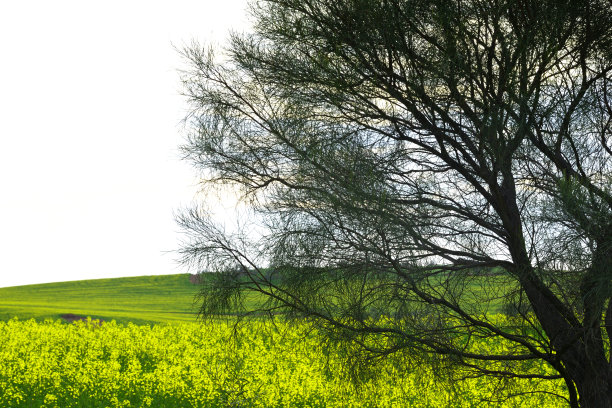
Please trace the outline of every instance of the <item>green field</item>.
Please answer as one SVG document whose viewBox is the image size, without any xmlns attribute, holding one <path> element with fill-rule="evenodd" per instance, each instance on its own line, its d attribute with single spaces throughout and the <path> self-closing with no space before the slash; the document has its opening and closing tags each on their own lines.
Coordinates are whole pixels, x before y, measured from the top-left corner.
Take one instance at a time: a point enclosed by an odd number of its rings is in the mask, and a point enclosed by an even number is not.
<svg viewBox="0 0 612 408">
<path fill-rule="evenodd" d="M 316 329 L 305 323 L 291 324 L 252 319 L 234 328 L 234 317 L 196 322 L 198 286 L 191 283 L 187 274 L 92 280 L 0 288 L 0 407 L 24 408 L 107 407 L 304 407 L 463 407 L 486 406 L 514 407 L 533 406 L 560 407 L 565 404 L 557 395 L 565 393 L 561 380 L 541 384 L 528 380 L 516 381 L 511 389 L 518 396 L 498 403 L 483 402 L 495 396 L 498 383 L 483 377 L 462 381 L 440 380 L 427 365 L 414 363 L 409 353 L 395 353 L 379 363 L 363 378 L 359 387 L 354 386 L 345 351 L 332 349 L 321 342 Z M 103 324 L 89 321 L 66 324 L 65 313 L 105 320 Z M 500 354 L 508 346 L 502 342 L 483 342 L 477 346 Z M 549 373 L 550 368 L 542 364 L 542 373 Z"/>
<path fill-rule="evenodd" d="M 8 320 L 16 316 L 21 320 L 33 318 L 39 321 L 46 319 L 60 319 L 63 314 L 71 314 L 109 321 L 115 320 L 119 323 L 151 324 L 169 322 L 194 322 L 196 318 L 197 306 L 194 302 L 199 287 L 190 282 L 190 274 L 176 274 L 172 275 L 164 275 L 76 281 L 0 288 L 0 320 Z"/>
<path fill-rule="evenodd" d="M 191 283 L 189 274 L 162 275 L 74 281 L 0 288 L 0 319 L 5 321 L 15 317 L 24 320 L 32 318 L 41 321 L 48 319 L 60 319 L 62 315 L 70 314 L 108 321 L 115 320 L 120 323 L 150 324 L 176 322 L 195 322 L 198 309 L 196 298 L 199 287 Z M 501 276 L 488 278 L 498 290 L 507 287 L 508 283 Z M 499 299 L 489 304 L 488 313 L 502 313 L 502 304 Z M 469 283 L 469 291 L 479 293 L 483 282 L 475 281 Z"/>
</svg>

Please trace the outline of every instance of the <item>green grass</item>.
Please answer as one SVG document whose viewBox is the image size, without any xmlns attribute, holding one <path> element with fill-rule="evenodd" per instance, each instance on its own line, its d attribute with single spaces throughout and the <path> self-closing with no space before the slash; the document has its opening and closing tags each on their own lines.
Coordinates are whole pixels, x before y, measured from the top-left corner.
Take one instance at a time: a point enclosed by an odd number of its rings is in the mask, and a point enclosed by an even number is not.
<svg viewBox="0 0 612 408">
<path fill-rule="evenodd" d="M 115 320 L 119 323 L 147 324 L 177 322 L 192 322 L 196 320 L 197 305 L 194 301 L 199 286 L 190 283 L 189 274 L 177 274 L 173 275 L 164 275 L 76 281 L 0 288 L 0 320 L 8 320 L 17 316 L 20 320 L 33 318 L 40 321 L 48 318 L 59 319 L 62 314 L 72 314 L 110 321 Z"/>
<path fill-rule="evenodd" d="M 195 300 L 199 287 L 191 283 L 188 274 L 163 275 L 89 280 L 0 288 L 0 320 L 8 320 L 17 316 L 21 321 L 33 318 L 39 321 L 46 319 L 59 319 L 64 314 L 71 314 L 108 321 L 115 320 L 120 323 L 150 324 L 176 322 L 195 322 L 198 305 Z M 508 289 L 508 283 L 500 276 L 492 276 L 485 280 L 475 277 L 466 282 L 467 287 L 466 299 L 470 302 L 472 294 L 475 299 L 482 297 L 484 291 L 490 296 L 495 297 L 495 291 L 503 291 Z M 502 300 L 496 299 L 489 304 L 488 313 L 498 313 L 502 311 Z M 258 296 L 251 293 L 252 298 Z"/>
</svg>

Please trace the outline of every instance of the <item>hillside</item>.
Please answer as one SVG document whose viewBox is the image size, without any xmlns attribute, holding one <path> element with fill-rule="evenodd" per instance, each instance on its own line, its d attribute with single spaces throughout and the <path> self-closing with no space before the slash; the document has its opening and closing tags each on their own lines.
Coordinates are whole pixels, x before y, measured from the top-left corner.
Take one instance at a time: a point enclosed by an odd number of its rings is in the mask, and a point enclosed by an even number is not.
<svg viewBox="0 0 612 408">
<path fill-rule="evenodd" d="M 108 321 L 113 320 L 124 323 L 131 322 L 139 324 L 185 321 L 195 321 L 197 306 L 194 302 L 199 286 L 190 283 L 189 274 L 175 274 L 173 275 L 164 275 L 76 281 L 0 288 L 0 320 L 7 320 L 17 316 L 20 320 L 34 318 L 41 321 L 47 318 L 58 319 L 64 316 L 70 321 L 70 315 L 79 316 L 87 316 Z"/>
</svg>

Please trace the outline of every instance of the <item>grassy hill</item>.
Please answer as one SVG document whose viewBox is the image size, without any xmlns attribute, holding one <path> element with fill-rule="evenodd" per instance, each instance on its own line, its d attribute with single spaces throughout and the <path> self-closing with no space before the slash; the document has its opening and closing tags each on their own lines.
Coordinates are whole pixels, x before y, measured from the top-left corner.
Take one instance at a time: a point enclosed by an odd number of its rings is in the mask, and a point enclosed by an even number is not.
<svg viewBox="0 0 612 408">
<path fill-rule="evenodd" d="M 131 322 L 139 324 L 186 321 L 195 321 L 197 308 L 194 299 L 199 287 L 191 283 L 188 274 L 176 274 L 174 275 L 164 275 L 76 281 L 0 288 L 0 320 L 7 320 L 17 316 L 20 320 L 34 318 L 40 321 L 47 318 L 58 319 L 63 315 L 89 316 L 96 319 L 115 320 L 122 323 Z"/>
<path fill-rule="evenodd" d="M 115 320 L 120 323 L 132 322 L 138 324 L 145 324 L 195 321 L 198 304 L 194 301 L 200 287 L 191 283 L 189 274 L 147 276 L 89 280 L 0 288 L 0 320 L 8 320 L 14 317 L 24 320 L 32 318 L 42 320 L 48 318 L 59 319 L 66 315 L 89 317 L 108 321 Z M 489 312 L 494 313 L 504 312 L 502 298 L 492 301 L 489 305 Z M 495 286 L 499 289 L 508 284 L 500 276 Z M 483 288 L 476 282 L 472 282 L 471 289 L 476 293 Z"/>
</svg>

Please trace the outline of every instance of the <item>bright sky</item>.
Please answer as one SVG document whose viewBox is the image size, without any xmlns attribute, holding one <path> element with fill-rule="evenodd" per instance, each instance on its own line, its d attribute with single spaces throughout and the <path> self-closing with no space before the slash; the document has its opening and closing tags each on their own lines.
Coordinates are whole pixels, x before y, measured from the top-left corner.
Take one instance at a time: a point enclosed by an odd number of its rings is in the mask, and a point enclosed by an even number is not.
<svg viewBox="0 0 612 408">
<path fill-rule="evenodd" d="M 192 41 L 221 44 L 229 29 L 243 31 L 248 26 L 244 0 L 203 0 L 143 1 L 24 0 L 0 2 L 0 201 L 0 287 L 45 282 L 186 272 L 175 263 L 180 236 L 173 212 L 189 204 L 197 191 L 195 173 L 189 164 L 180 160 L 177 148 L 185 135 L 180 123 L 188 107 L 181 95 L 178 69 L 187 68 L 172 45 L 179 47 Z"/>
</svg>

